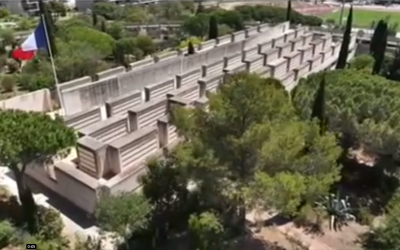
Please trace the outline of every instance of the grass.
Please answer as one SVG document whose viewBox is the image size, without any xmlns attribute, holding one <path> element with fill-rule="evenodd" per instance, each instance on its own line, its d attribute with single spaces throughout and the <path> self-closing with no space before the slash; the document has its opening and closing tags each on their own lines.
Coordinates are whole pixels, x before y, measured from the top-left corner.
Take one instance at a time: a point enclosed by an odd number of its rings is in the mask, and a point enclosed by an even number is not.
<svg viewBox="0 0 400 250">
<path fill-rule="evenodd" d="M 375 21 L 376 22 L 380 20 L 389 18 L 389 23 L 391 24 L 398 23 L 400 26 L 400 12 L 380 11 L 373 10 L 369 10 L 353 9 L 353 27 L 366 28 L 371 28 L 371 24 Z M 340 16 L 340 10 L 336 12 L 327 14 L 322 17 L 326 20 L 331 19 L 335 20 L 335 24 L 339 24 Z M 343 16 L 343 24 L 347 18 L 348 14 L 348 9 L 345 9 Z"/>
</svg>

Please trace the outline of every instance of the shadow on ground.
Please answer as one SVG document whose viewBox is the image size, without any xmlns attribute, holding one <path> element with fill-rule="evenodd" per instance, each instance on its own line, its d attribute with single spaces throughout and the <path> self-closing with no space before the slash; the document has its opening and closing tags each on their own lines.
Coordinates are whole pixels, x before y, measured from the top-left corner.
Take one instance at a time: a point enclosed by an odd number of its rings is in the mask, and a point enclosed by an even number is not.
<svg viewBox="0 0 400 250">
<path fill-rule="evenodd" d="M 26 175 L 26 179 L 34 194 L 35 195 L 42 195 L 46 197 L 46 202 L 51 206 L 67 217 L 83 229 L 88 229 L 92 227 L 97 226 L 93 217 L 82 210 L 67 200 L 56 193 L 52 191 L 40 183 Z M 5 174 L 14 180 L 15 180 L 13 175 L 10 171 Z"/>
</svg>

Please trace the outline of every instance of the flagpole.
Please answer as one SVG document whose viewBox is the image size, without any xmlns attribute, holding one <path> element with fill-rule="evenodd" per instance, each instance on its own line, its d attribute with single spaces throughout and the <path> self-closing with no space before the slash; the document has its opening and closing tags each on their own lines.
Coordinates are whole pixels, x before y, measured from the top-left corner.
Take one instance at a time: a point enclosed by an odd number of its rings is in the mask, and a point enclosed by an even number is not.
<svg viewBox="0 0 400 250">
<path fill-rule="evenodd" d="M 58 81 L 57 74 L 54 61 L 52 50 L 49 37 L 47 28 L 47 24 L 45 20 L 45 18 L 43 14 L 41 14 L 41 20 L 43 23 L 45 33 L 46 41 L 48 46 L 48 50 L 50 58 L 53 74 L 56 89 L 58 97 L 63 113 L 65 113 L 66 112 L 63 98 L 62 99 L 61 91 L 59 87 L 59 83 Z"/>
</svg>

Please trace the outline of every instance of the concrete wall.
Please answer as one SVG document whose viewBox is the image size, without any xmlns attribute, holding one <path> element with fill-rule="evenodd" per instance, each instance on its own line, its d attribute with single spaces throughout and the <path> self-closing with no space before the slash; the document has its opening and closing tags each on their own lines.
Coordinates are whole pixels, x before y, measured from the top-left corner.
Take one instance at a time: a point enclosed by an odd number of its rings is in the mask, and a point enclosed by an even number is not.
<svg viewBox="0 0 400 250">
<path fill-rule="evenodd" d="M 27 111 L 47 112 L 51 112 L 53 108 L 52 106 L 51 95 L 49 89 L 43 89 L 21 95 L 17 96 L 4 100 L 0 101 L 0 109 L 17 109 Z"/>
<path fill-rule="evenodd" d="M 65 106 L 64 109 L 65 114 L 70 115 L 98 106 L 102 106 L 108 100 L 136 90 L 143 91 L 144 87 L 168 79 L 173 78 L 177 75 L 194 70 L 201 69 L 204 64 L 209 64 L 220 60 L 224 57 L 235 54 L 241 51 L 258 45 L 284 33 L 289 27 L 288 22 L 271 27 L 265 24 L 250 29 L 246 31 L 240 31 L 230 35 L 230 40 L 225 36 L 218 39 L 207 41 L 201 44 L 195 55 L 187 56 L 180 52 L 172 52 L 171 55 L 156 55 L 151 63 L 151 59 L 146 59 L 142 62 L 135 62 L 128 70 L 121 67 L 98 73 L 95 78 L 85 77 L 68 82 L 60 84 L 60 90 L 62 94 L 62 102 Z"/>
<path fill-rule="evenodd" d="M 170 80 L 166 79 L 148 87 L 147 92 L 155 90 L 155 94 L 147 94 L 143 101 L 127 108 L 126 115 L 119 113 L 99 122 L 95 122 L 99 115 L 99 108 L 86 111 L 88 118 L 80 113 L 70 125 L 80 124 L 78 132 L 82 137 L 79 141 L 77 150 L 78 154 L 77 164 L 70 164 L 68 168 L 66 163 L 55 165 L 55 176 L 51 178 L 56 180 L 52 187 L 64 196 L 70 195 L 70 191 L 65 191 L 66 187 L 74 185 L 73 189 L 76 197 L 66 197 L 88 212 L 93 212 L 93 205 L 96 201 L 99 189 L 112 194 L 121 191 L 130 191 L 139 188 L 137 177 L 145 172 L 146 161 L 150 158 L 162 155 L 166 148 L 170 148 L 180 141 L 175 127 L 171 122 L 169 118 L 171 107 L 176 105 L 191 108 L 207 108 L 207 92 L 213 92 L 233 73 L 240 71 L 254 71 L 261 72 L 266 77 L 276 76 L 288 91 L 291 91 L 300 79 L 318 71 L 331 68 L 335 63 L 339 53 L 340 43 L 333 43 L 329 34 L 324 37 L 315 37 L 303 32 L 288 32 L 290 36 L 283 33 L 276 39 L 282 44 L 289 44 L 291 49 L 285 49 L 280 55 L 275 46 L 271 46 L 270 50 L 275 50 L 273 58 L 269 52 L 255 53 L 246 58 L 246 53 L 250 50 L 242 50 L 229 65 L 225 64 L 231 57 L 216 61 L 224 65 L 221 71 L 202 71 L 201 75 L 196 71 L 185 71 L 180 77 L 188 77 L 189 81 L 179 86 L 171 84 Z M 135 99 L 134 95 L 129 98 L 123 98 L 117 102 L 124 107 Z M 355 39 L 351 44 L 350 58 L 355 54 Z M 203 65 L 202 69 L 215 67 L 215 61 L 209 64 Z M 76 118 L 79 117 L 88 124 L 90 119 L 92 125 L 83 125 Z M 83 195 L 88 200 L 88 204 L 83 204 Z M 255 44 L 255 48 L 260 48 L 263 44 Z M 49 177 L 42 174 L 39 178 L 44 179 Z M 307 56 L 302 55 L 307 50 Z M 106 134 L 112 134 L 104 139 Z M 75 184 L 80 181 L 84 183 Z"/>
</svg>

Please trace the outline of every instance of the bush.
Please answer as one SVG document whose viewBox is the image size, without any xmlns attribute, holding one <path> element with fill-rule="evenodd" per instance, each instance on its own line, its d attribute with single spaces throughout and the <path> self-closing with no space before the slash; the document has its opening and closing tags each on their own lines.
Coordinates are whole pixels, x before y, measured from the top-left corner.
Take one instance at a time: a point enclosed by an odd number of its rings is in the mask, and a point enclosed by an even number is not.
<svg viewBox="0 0 400 250">
<path fill-rule="evenodd" d="M 374 59 L 372 56 L 368 55 L 362 55 L 355 57 L 350 63 L 350 68 L 358 70 L 370 70 L 371 72 L 374 63 Z"/>
<path fill-rule="evenodd" d="M 8 92 L 12 92 L 14 89 L 16 85 L 16 80 L 14 76 L 10 75 L 4 75 L 1 80 L 1 86 L 4 91 Z"/>
<path fill-rule="evenodd" d="M 64 227 L 64 225 L 59 212 L 51 208 L 47 208 L 43 206 L 38 205 L 38 209 L 39 229 L 39 233 L 40 237 L 46 240 L 51 240 L 60 239 L 62 234 L 62 231 Z"/>
<path fill-rule="evenodd" d="M 11 240 L 15 235 L 16 233 L 16 228 L 8 221 L 1 221 L 0 224 L 0 249 L 3 249 L 9 245 Z"/>
<path fill-rule="evenodd" d="M 19 63 L 15 60 L 10 58 L 6 60 L 6 63 L 8 70 L 9 73 L 13 73 L 17 72 L 20 68 L 20 67 Z"/>
</svg>

